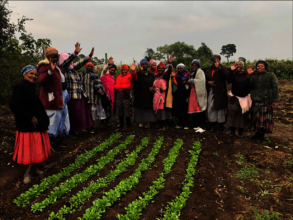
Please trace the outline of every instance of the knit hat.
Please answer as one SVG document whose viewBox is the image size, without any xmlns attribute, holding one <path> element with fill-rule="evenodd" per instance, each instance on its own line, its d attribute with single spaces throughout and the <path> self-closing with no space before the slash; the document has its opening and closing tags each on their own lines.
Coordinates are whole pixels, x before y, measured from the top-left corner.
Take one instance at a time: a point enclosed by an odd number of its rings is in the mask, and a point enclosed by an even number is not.
<svg viewBox="0 0 293 220">
<path fill-rule="evenodd" d="M 88 62 L 87 64 L 86 62 L 86 66 L 87 68 L 90 64 L 94 69 L 94 64 L 92 62 Z"/>
<path fill-rule="evenodd" d="M 199 59 L 195 59 L 193 60 L 191 65 L 196 64 L 200 69 L 201 61 Z"/>
<path fill-rule="evenodd" d="M 112 66 L 108 67 L 110 68 L 108 69 L 115 68 L 116 71 L 117 69 L 117 67 L 114 63 L 110 65 Z"/>
<path fill-rule="evenodd" d="M 144 64 L 144 63 L 148 64 L 147 58 L 146 60 L 145 58 L 140 61 L 140 65 Z"/>
<path fill-rule="evenodd" d="M 37 73 L 37 70 L 34 66 L 30 65 L 25 66 L 21 71 L 21 73 L 24 77 L 24 75 L 31 71 L 36 71 Z"/>
<path fill-rule="evenodd" d="M 156 63 L 156 61 L 152 59 L 152 60 L 149 61 L 149 66 L 150 66 L 154 63 Z"/>
<path fill-rule="evenodd" d="M 123 67 L 124 68 L 128 70 L 129 70 L 129 66 L 125 64 L 123 64 L 120 68 L 121 71 Z"/>
<path fill-rule="evenodd" d="M 157 70 L 161 65 L 165 70 L 166 68 L 166 67 L 163 62 L 160 62 L 158 66 L 157 65 Z"/>
<path fill-rule="evenodd" d="M 48 47 L 45 52 L 45 56 L 47 57 L 51 55 L 56 55 L 57 54 L 58 56 L 58 50 L 56 50 L 56 49 L 52 47 Z"/>
<path fill-rule="evenodd" d="M 256 62 L 256 66 L 257 68 L 258 64 L 263 64 L 265 66 L 265 70 L 267 70 L 268 66 L 268 63 L 267 62 L 263 60 L 260 60 Z"/>
<path fill-rule="evenodd" d="M 177 70 L 178 68 L 179 67 L 183 67 L 185 70 L 185 65 L 183 63 L 179 63 L 176 67 Z"/>
</svg>

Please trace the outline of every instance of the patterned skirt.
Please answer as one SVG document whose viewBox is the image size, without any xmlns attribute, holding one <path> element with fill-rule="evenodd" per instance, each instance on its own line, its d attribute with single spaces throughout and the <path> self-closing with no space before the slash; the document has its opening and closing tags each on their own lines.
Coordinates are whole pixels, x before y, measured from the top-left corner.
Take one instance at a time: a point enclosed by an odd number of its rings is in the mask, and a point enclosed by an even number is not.
<svg viewBox="0 0 293 220">
<path fill-rule="evenodd" d="M 273 117 L 273 112 L 272 101 L 258 102 L 254 102 L 254 100 L 252 103 L 252 107 L 249 116 L 249 123 L 248 125 L 251 130 L 257 132 L 272 133 L 274 124 Z"/>
<path fill-rule="evenodd" d="M 115 116 L 124 117 L 129 117 L 131 116 L 130 111 L 131 103 L 130 90 L 125 90 L 121 91 L 116 91 L 115 96 L 115 105 L 114 110 Z"/>
<path fill-rule="evenodd" d="M 14 152 L 13 159 L 15 161 L 19 164 L 24 164 L 26 165 L 34 163 L 39 163 L 43 161 L 48 158 L 51 153 L 51 148 L 49 136 L 47 131 L 41 132 L 24 132 L 16 131 L 16 136 Z"/>
<path fill-rule="evenodd" d="M 248 118 L 248 112 L 242 114 L 242 109 L 239 103 L 239 101 L 237 97 L 233 96 L 229 96 L 228 99 L 227 117 L 227 121 L 226 125 L 229 127 L 243 128 L 246 126 Z"/>
</svg>

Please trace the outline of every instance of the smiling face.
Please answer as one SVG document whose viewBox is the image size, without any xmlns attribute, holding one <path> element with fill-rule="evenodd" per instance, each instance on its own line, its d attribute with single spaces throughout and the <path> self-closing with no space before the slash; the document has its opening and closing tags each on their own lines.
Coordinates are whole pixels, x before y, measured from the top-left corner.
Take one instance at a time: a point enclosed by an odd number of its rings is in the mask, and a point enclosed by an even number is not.
<svg viewBox="0 0 293 220">
<path fill-rule="evenodd" d="M 110 76 L 111 74 L 112 76 L 115 75 L 116 71 L 116 69 L 114 68 L 113 68 L 109 69 Z"/>
<path fill-rule="evenodd" d="M 257 70 L 258 72 L 262 72 L 265 71 L 265 65 L 261 63 L 260 62 L 257 66 Z"/>
<path fill-rule="evenodd" d="M 93 66 L 92 65 L 88 65 L 87 67 L 86 65 L 86 71 L 88 72 L 92 72 L 93 70 Z"/>
<path fill-rule="evenodd" d="M 126 75 L 128 73 L 128 69 L 122 68 L 121 72 L 122 72 L 123 75 Z"/>
<path fill-rule="evenodd" d="M 192 66 L 192 71 L 195 71 L 193 72 L 197 71 L 198 67 L 197 64 L 192 64 L 191 68 Z"/>
<path fill-rule="evenodd" d="M 184 70 L 184 68 L 180 66 L 178 68 L 178 72 L 179 74 L 183 74 Z"/>
<path fill-rule="evenodd" d="M 165 70 L 163 66 L 159 66 L 158 69 L 157 69 L 159 74 L 163 74 Z"/>
<path fill-rule="evenodd" d="M 243 66 L 242 62 L 237 62 L 235 66 L 236 66 L 236 71 L 238 72 L 242 72 Z"/>
<path fill-rule="evenodd" d="M 26 80 L 32 83 L 36 82 L 36 81 L 38 78 L 38 73 L 34 70 L 32 70 L 23 76 L 25 80 Z"/>
<path fill-rule="evenodd" d="M 154 72 L 157 68 L 157 65 L 158 64 L 154 63 L 151 65 L 151 68 Z"/>
</svg>

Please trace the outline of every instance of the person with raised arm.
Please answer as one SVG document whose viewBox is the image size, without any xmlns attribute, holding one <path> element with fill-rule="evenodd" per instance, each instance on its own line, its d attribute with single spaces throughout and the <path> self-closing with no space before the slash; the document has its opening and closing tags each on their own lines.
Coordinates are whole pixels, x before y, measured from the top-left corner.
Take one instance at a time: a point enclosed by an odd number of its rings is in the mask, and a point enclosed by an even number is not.
<svg viewBox="0 0 293 220">
<path fill-rule="evenodd" d="M 137 78 L 137 76 L 135 68 L 135 64 L 133 63 L 131 67 L 131 73 L 127 72 L 129 71 L 129 66 L 125 64 L 121 66 L 121 71 L 120 75 L 116 78 L 116 81 L 114 86 L 115 90 L 115 98 L 116 96 L 115 103 L 115 116 L 119 116 L 119 123 L 118 128 L 122 128 L 124 125 L 124 117 L 126 118 L 127 126 L 128 127 L 130 127 L 130 108 L 131 98 L 130 93 L 132 89 L 132 85 L 135 81 Z"/>
<path fill-rule="evenodd" d="M 113 57 L 111 57 L 110 56 L 108 65 L 105 65 L 104 69 L 102 71 L 100 79 L 101 79 L 102 83 L 107 94 L 111 104 L 105 109 L 107 118 L 104 120 L 102 124 L 103 124 L 107 127 L 109 127 L 109 123 L 111 115 L 113 115 L 114 110 L 115 94 L 115 88 L 114 90 L 115 80 L 114 75 L 115 75 L 117 68 L 117 67 L 114 63 Z"/>
<path fill-rule="evenodd" d="M 218 55 L 214 55 L 211 59 L 212 63 L 211 67 L 205 71 L 207 85 L 208 99 L 207 111 L 209 120 L 212 124 L 212 128 L 209 132 L 217 132 L 222 135 L 224 128 L 224 124 L 226 120 L 225 110 L 227 107 L 227 95 L 226 80 L 229 74 L 227 68 L 220 64 L 221 57 Z"/>
<path fill-rule="evenodd" d="M 134 92 L 134 116 L 135 122 L 139 124 L 139 127 L 143 127 L 148 128 L 150 127 L 150 122 L 155 122 L 156 120 L 155 115 L 153 109 L 153 88 L 152 88 L 154 80 L 154 74 L 150 71 L 148 69 L 148 62 L 146 59 L 142 59 L 138 65 L 140 69 L 137 73 L 137 79 L 133 86 Z"/>
<path fill-rule="evenodd" d="M 249 65 L 247 69 L 248 74 L 246 80 L 247 85 L 249 86 L 251 90 L 250 94 L 252 101 L 252 105 L 251 110 L 249 116 L 249 127 L 256 133 L 250 138 L 257 140 L 258 143 L 262 143 L 264 139 L 264 135 L 272 133 L 274 124 L 273 117 L 273 110 L 278 107 L 279 97 L 278 79 L 274 73 L 267 71 L 268 67 L 268 63 L 264 60 L 260 60 L 256 62 L 256 70 L 252 69 L 252 65 Z"/>
<path fill-rule="evenodd" d="M 91 115 L 91 111 L 87 99 L 87 95 L 85 90 L 82 85 L 80 76 L 77 72 L 80 68 L 84 66 L 92 57 L 94 52 L 94 48 L 92 48 L 91 52 L 88 56 L 74 64 L 73 65 L 73 61 L 78 54 L 82 49 L 77 41 L 75 45 L 75 51 L 70 55 L 67 53 L 61 53 L 59 59 L 59 63 L 65 72 L 65 76 L 67 84 L 67 89 L 69 93 L 69 97 L 70 99 L 68 103 L 69 116 L 70 122 L 70 131 L 74 136 L 78 136 L 78 132 L 92 127 L 94 123 Z"/>
<path fill-rule="evenodd" d="M 48 133 L 49 118 L 41 101 L 36 93 L 35 84 L 38 77 L 37 69 L 31 65 L 27 65 L 20 71 L 23 77 L 23 81 L 14 87 L 9 107 L 15 116 L 16 132 L 13 160 L 20 164 L 26 165 L 24 177 L 24 184 L 31 182 L 31 173 L 42 174 L 44 173 L 38 169 L 37 164 L 48 158 L 51 153 L 50 141 Z"/>
<path fill-rule="evenodd" d="M 230 135 L 231 137 L 235 136 L 235 129 L 238 128 L 238 137 L 243 137 L 243 131 L 247 124 L 248 115 L 252 102 L 249 94 L 251 89 L 247 86 L 246 81 L 247 76 L 248 72 L 243 70 L 244 65 L 242 61 L 239 61 L 234 64 L 230 64 L 230 68 L 229 75 L 227 79 L 227 83 L 232 83 L 232 89 L 229 94 L 228 100 L 227 115 L 227 121 L 226 125 L 232 129 Z"/>
</svg>

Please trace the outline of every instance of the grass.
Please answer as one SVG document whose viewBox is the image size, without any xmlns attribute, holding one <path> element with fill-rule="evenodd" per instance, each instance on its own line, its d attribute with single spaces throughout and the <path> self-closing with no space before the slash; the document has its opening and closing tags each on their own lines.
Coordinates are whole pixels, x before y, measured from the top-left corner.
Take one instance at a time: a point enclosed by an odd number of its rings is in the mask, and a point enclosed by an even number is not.
<svg viewBox="0 0 293 220">
<path fill-rule="evenodd" d="M 243 179 L 247 179 L 249 177 L 256 177 L 258 174 L 258 172 L 255 166 L 256 165 L 250 165 L 252 166 L 245 167 L 240 169 L 236 174 L 236 178 Z"/>
<path fill-rule="evenodd" d="M 281 218 L 279 216 L 283 215 L 281 214 L 273 211 L 272 210 L 270 215 L 269 212 L 265 210 L 264 212 L 260 213 L 258 211 L 255 207 L 251 207 L 253 208 L 253 213 L 252 213 L 256 220 L 281 220 Z"/>
</svg>

